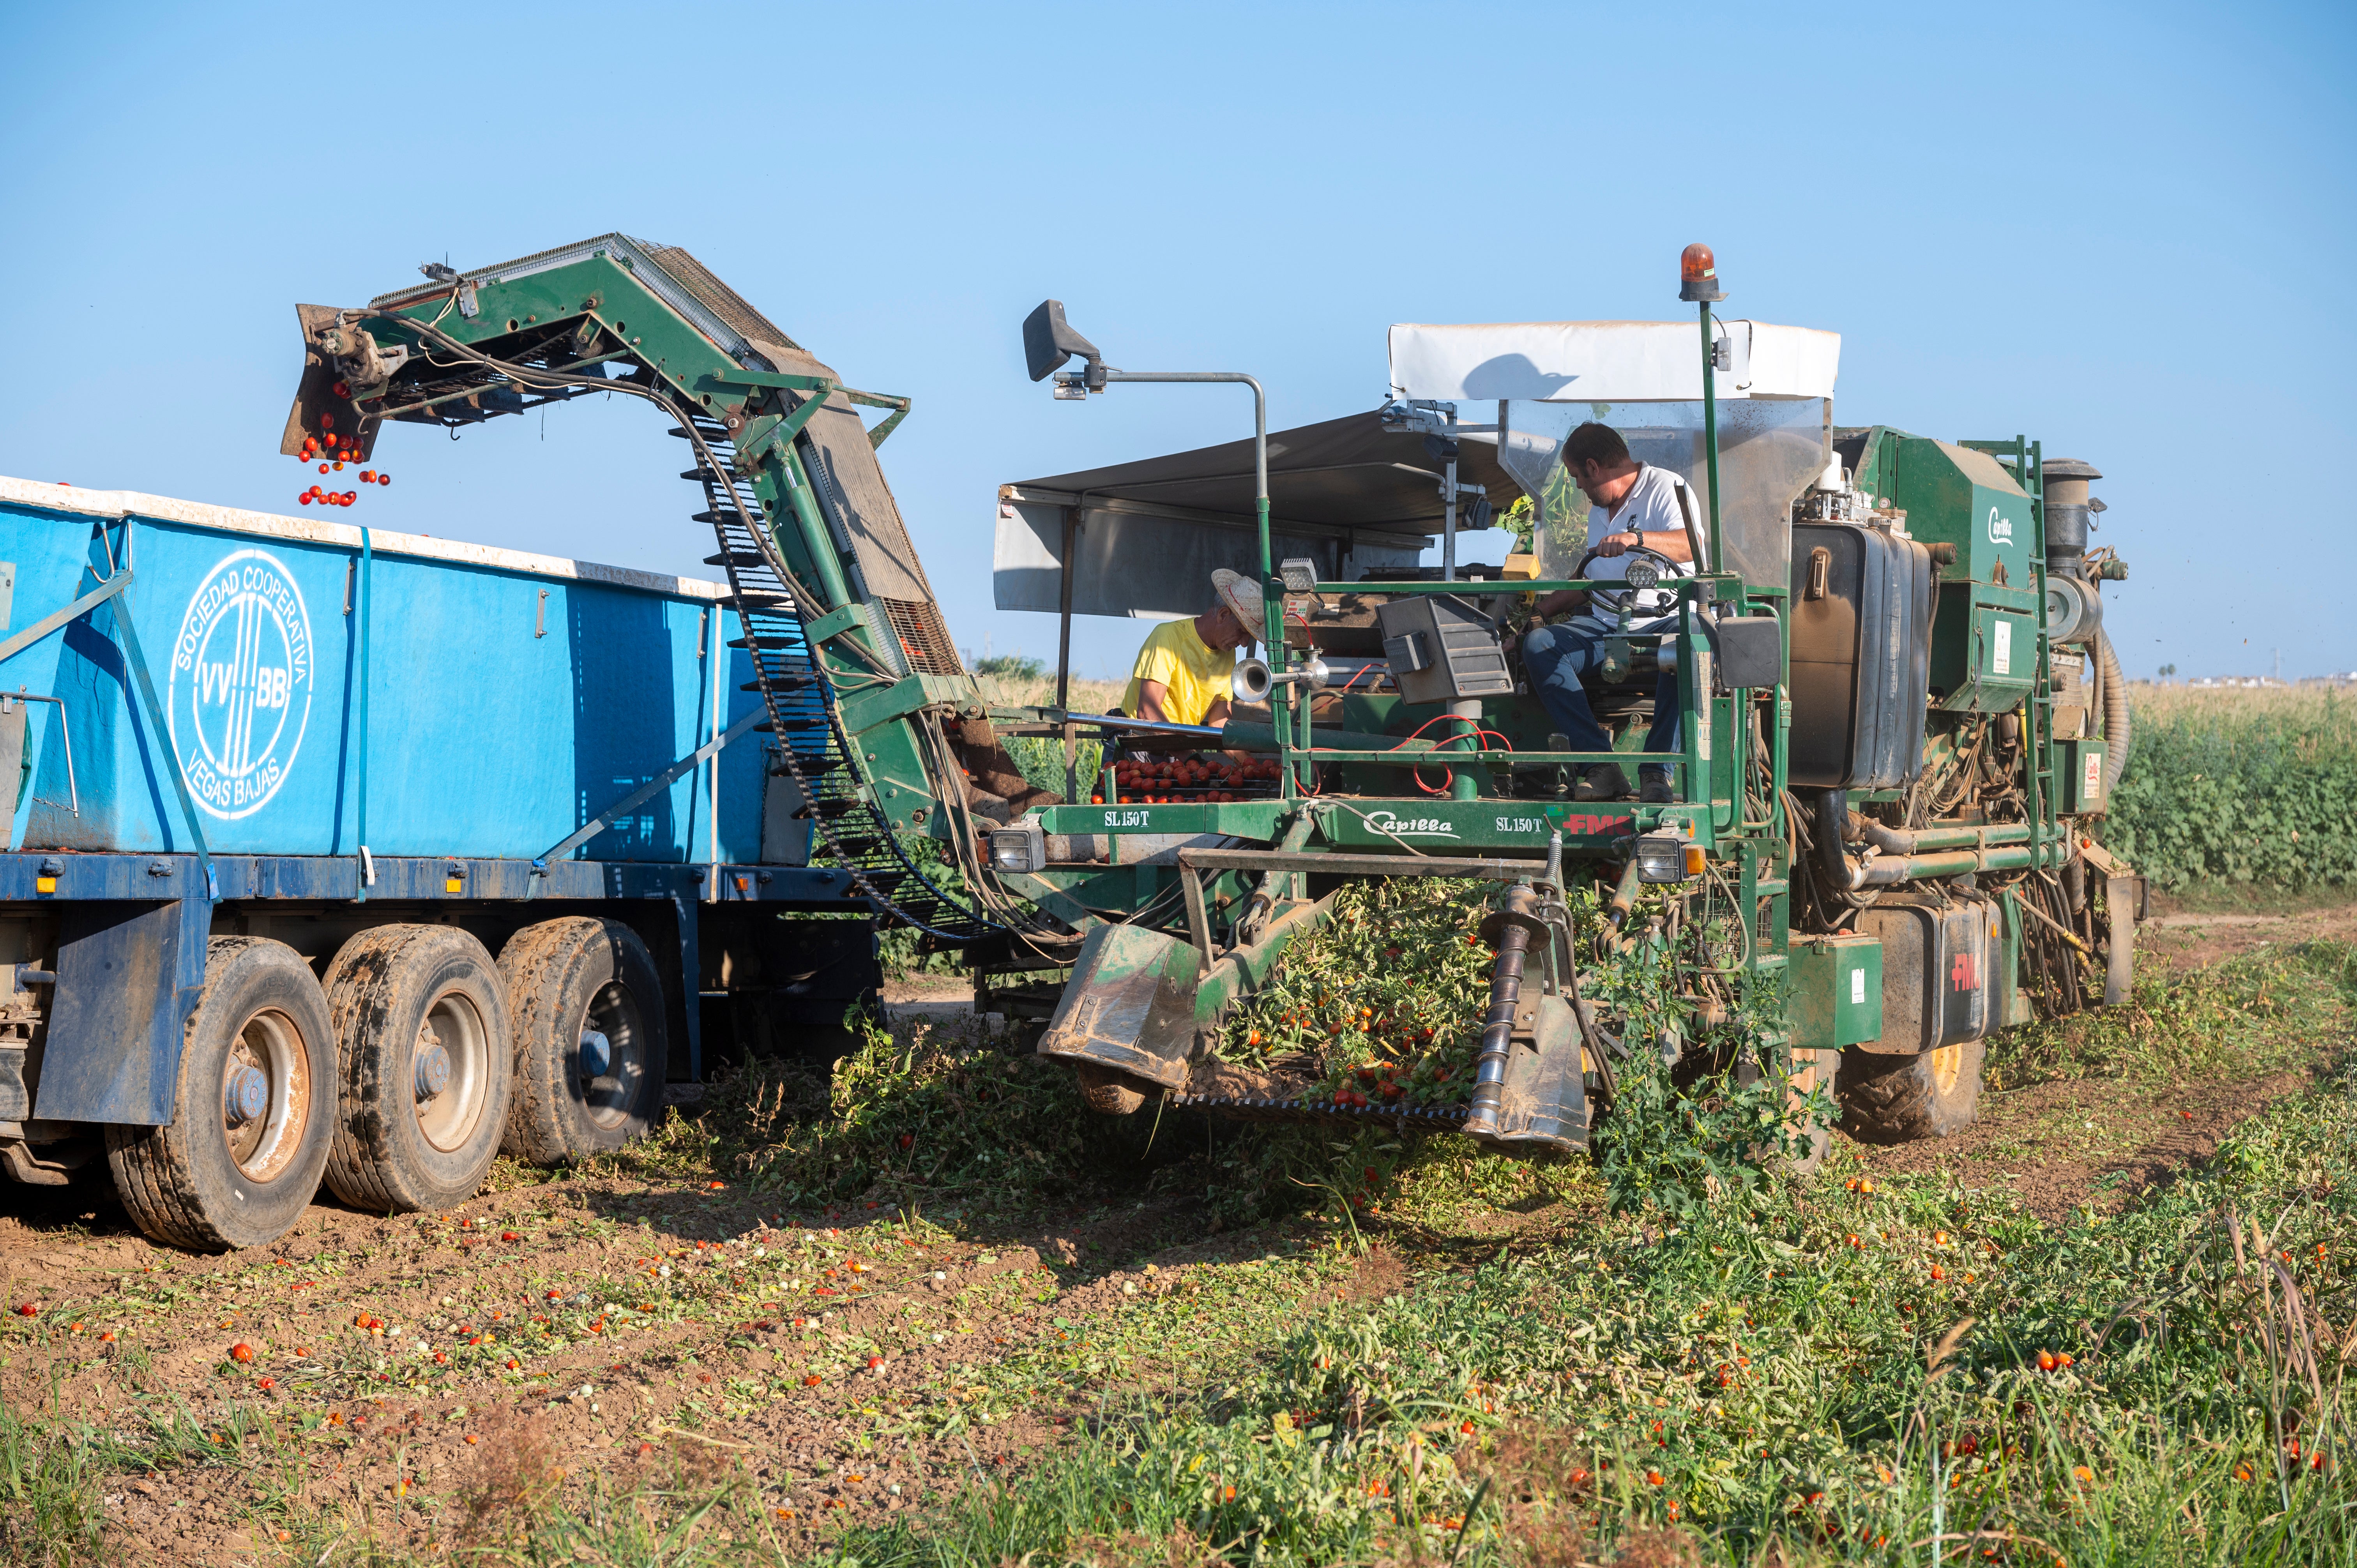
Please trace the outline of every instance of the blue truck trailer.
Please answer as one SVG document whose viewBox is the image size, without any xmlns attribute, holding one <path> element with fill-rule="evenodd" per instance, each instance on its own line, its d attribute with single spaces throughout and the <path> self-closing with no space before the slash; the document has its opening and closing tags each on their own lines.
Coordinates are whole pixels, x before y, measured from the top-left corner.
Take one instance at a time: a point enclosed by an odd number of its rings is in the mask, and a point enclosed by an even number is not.
<svg viewBox="0 0 2357 1568">
<path fill-rule="evenodd" d="M 659 1115 L 664 1086 L 741 1050 L 821 1048 L 877 981 L 871 906 L 843 870 L 810 867 L 811 821 L 783 772 L 724 585 L 157 497 L 0 478 L 0 789 L 9 836 L 0 858 L 0 1170 L 22 1184 L 61 1185 L 102 1157 L 136 1222 L 158 1240 L 210 1248 L 265 1243 L 292 1223 L 323 1182 L 346 1200 L 383 1209 L 447 1206 L 474 1192 L 499 1150 L 553 1163 L 620 1144 Z"/>
</svg>

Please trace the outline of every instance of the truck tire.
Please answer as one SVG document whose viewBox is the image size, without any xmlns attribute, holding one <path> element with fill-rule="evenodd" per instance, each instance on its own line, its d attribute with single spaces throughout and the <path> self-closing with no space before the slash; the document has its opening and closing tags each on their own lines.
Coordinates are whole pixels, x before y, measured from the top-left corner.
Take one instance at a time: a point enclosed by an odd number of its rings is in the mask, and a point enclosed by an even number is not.
<svg viewBox="0 0 2357 1568">
<path fill-rule="evenodd" d="M 1873 1053 L 1853 1047 L 1843 1052 L 1837 1091 L 1844 1114 L 1843 1128 L 1862 1142 L 1891 1144 L 1953 1135 L 1975 1121 L 1985 1053 L 1985 1042 L 1974 1039 L 1925 1053 L 1900 1056 Z"/>
<path fill-rule="evenodd" d="M 517 1158 L 549 1166 L 619 1148 L 651 1129 L 660 1113 L 668 1058 L 662 983 L 651 956 L 635 931 L 615 920 L 576 916 L 536 924 L 514 934 L 502 950 L 498 964 L 510 998 L 514 1040 L 514 1090 L 503 1147 Z"/>
<path fill-rule="evenodd" d="M 389 925 L 364 930 L 344 944 L 329 965 L 324 986 L 340 1059 L 340 1095 L 326 1183 L 345 1203 L 380 1213 L 447 1208 L 476 1195 L 500 1150 L 511 1097 L 512 1044 L 505 987 L 490 955 L 475 936 L 451 926 Z"/>
<path fill-rule="evenodd" d="M 108 1161 L 119 1196 L 141 1230 L 157 1242 L 201 1251 L 266 1245 L 296 1224 L 317 1192 L 330 1151 L 336 1095 L 336 1052 L 326 997 L 304 959 L 281 942 L 244 937 L 215 937 L 209 940 L 205 986 L 181 1049 L 171 1124 L 162 1127 L 109 1126 L 105 1131 Z"/>
</svg>

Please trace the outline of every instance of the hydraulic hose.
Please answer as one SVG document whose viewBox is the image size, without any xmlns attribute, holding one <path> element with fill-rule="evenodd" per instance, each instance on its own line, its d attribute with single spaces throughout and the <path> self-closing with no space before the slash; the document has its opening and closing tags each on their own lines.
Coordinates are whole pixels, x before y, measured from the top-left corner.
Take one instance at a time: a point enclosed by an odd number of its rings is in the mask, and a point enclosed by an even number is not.
<svg viewBox="0 0 2357 1568">
<path fill-rule="evenodd" d="M 1640 868 L 1633 857 L 1621 870 L 1606 912 L 1606 921 L 1610 929 L 1617 933 L 1625 925 L 1640 890 Z"/>
<path fill-rule="evenodd" d="M 1849 815 L 1846 789 L 1823 790 L 1816 799 L 1814 840 L 1821 871 L 1831 889 L 1842 893 L 1853 892 L 1862 884 L 1858 869 L 1851 864 L 1843 846 Z"/>
<path fill-rule="evenodd" d="M 2119 660 L 2107 636 L 2100 630 L 2095 633 L 2094 645 L 2103 688 L 2102 697 L 2104 736 L 2107 744 L 2104 772 L 2104 796 L 2107 802 L 2126 767 L 2132 742 L 2132 719 L 2126 682 Z"/>
<path fill-rule="evenodd" d="M 1475 1078 L 1463 1132 L 1474 1137 L 1497 1137 L 1500 1133 L 1499 1117 L 1502 1108 L 1502 1090 L 1530 935 L 1528 929 L 1519 923 L 1507 925 L 1500 934 L 1489 1008 L 1477 1059 Z M 1519 885 L 1508 893 L 1508 908 L 1529 903 L 1533 889 Z"/>
<path fill-rule="evenodd" d="M 2027 828 L 2012 823 L 1985 830 L 1897 832 L 1869 819 L 1851 817 L 1846 806 L 1846 790 L 1828 789 L 1816 796 L 1812 836 L 1819 872 L 1832 892 L 1845 896 L 1897 886 L 1910 881 L 1954 876 L 1975 872 L 2013 870 L 2042 864 L 2051 853 L 2029 844 Z M 1843 846 L 1846 829 L 1868 842 L 1874 849 L 1864 860 L 1852 860 Z"/>
</svg>

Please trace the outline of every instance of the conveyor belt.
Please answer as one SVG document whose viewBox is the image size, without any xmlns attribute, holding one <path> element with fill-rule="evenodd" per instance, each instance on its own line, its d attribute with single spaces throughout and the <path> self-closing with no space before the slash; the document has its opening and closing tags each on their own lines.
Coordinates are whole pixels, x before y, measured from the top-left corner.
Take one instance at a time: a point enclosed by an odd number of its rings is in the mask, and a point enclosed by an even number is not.
<svg viewBox="0 0 2357 1568">
<path fill-rule="evenodd" d="M 778 744 L 779 763 L 800 789 L 821 850 L 893 919 L 949 943 L 970 942 L 998 929 L 978 918 L 931 879 L 908 855 L 862 778 L 837 713 L 835 693 L 804 631 L 802 612 L 774 544 L 759 521 L 763 510 L 750 486 L 735 474 L 733 445 L 724 425 L 698 415 L 694 422 L 700 463 L 683 475 L 703 485 L 708 507 L 696 519 L 712 523 L 720 547 L 709 563 L 726 570 L 742 634 L 738 643 L 747 652 Z M 725 467 L 719 473 L 700 459 L 705 451 Z"/>
<path fill-rule="evenodd" d="M 1181 1094 L 1169 1095 L 1168 1102 L 1173 1106 L 1209 1112 L 1229 1120 L 1295 1123 L 1325 1122 L 1395 1125 L 1403 1132 L 1441 1133 L 1457 1131 L 1463 1123 L 1468 1109 L 1465 1105 L 1344 1105 L 1329 1099 L 1278 1098 Z"/>
</svg>

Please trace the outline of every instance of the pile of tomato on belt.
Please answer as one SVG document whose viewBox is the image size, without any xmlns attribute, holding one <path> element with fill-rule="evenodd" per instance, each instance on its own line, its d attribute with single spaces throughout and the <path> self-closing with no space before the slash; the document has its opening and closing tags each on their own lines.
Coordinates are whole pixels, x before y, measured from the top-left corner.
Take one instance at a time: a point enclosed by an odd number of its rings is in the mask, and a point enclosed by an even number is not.
<svg viewBox="0 0 2357 1568">
<path fill-rule="evenodd" d="M 1222 801 L 1249 799 L 1272 793 L 1281 775 L 1280 765 L 1274 759 L 1239 763 L 1216 756 L 1208 759 L 1183 757 L 1168 759 L 1133 758 L 1118 761 L 1114 768 L 1118 803 L 1168 803 L 1177 801 Z M 1092 803 L 1105 803 L 1100 794 Z"/>
</svg>

